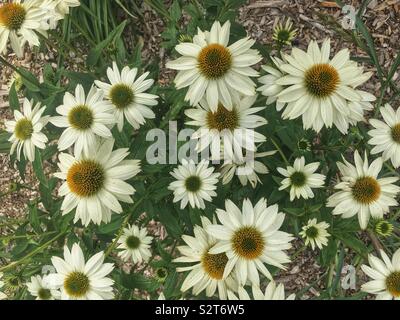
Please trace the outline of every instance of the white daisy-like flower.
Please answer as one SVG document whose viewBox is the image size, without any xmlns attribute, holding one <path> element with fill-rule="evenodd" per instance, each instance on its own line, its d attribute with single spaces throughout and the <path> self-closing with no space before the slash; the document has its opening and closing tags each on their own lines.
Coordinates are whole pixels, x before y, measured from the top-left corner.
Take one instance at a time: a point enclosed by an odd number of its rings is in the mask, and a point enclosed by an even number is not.
<svg viewBox="0 0 400 320">
<path fill-rule="evenodd" d="M 66 15 L 69 14 L 69 8 L 74 7 L 80 6 L 80 0 L 32 0 L 34 3 L 34 5 L 44 10 L 48 13 L 47 17 L 47 21 L 43 19 L 41 27 L 45 30 L 51 30 L 56 28 L 59 21 L 65 18 Z"/>
<path fill-rule="evenodd" d="M 278 205 L 274 205 L 267 207 L 267 202 L 265 198 L 261 198 L 254 207 L 249 199 L 244 199 L 242 211 L 230 200 L 226 200 L 225 205 L 227 210 L 217 209 L 217 215 L 219 220 L 222 225 L 210 225 L 205 229 L 209 234 L 220 240 L 214 247 L 210 249 L 209 253 L 214 254 L 226 253 L 228 260 L 224 273 L 224 277 L 228 276 L 234 268 L 235 277 L 241 287 L 249 280 L 254 285 L 259 286 L 260 282 L 258 270 L 272 281 L 272 276 L 264 264 L 265 263 L 281 269 L 285 269 L 283 264 L 290 262 L 290 257 L 283 251 L 291 248 L 292 235 L 279 230 L 284 220 L 285 215 L 282 213 L 278 213 Z"/>
<path fill-rule="evenodd" d="M 327 207 L 334 207 L 333 214 L 337 215 L 341 214 L 343 218 L 349 218 L 358 214 L 359 223 L 362 229 L 366 229 L 370 216 L 377 219 L 383 218 L 384 214 L 389 213 L 389 206 L 397 206 L 396 195 L 400 192 L 400 187 L 393 184 L 399 179 L 396 177 L 392 177 L 378 178 L 383 163 L 382 158 L 378 158 L 369 165 L 366 153 L 363 161 L 357 150 L 354 155 L 355 167 L 343 158 L 343 163 L 338 162 L 337 165 L 342 175 L 342 181 L 335 186 L 339 191 L 330 196 L 327 203 Z"/>
<path fill-rule="evenodd" d="M 308 245 L 310 244 L 313 250 L 314 250 L 316 246 L 320 249 L 328 244 L 328 238 L 330 235 L 326 230 L 330 225 L 324 221 L 317 223 L 317 219 L 313 218 L 308 220 L 307 225 L 303 226 L 302 230 L 299 234 L 305 239 L 305 244 Z"/>
<path fill-rule="evenodd" d="M 11 2 L 1 3 L 0 6 L 0 52 L 6 53 L 8 39 L 10 39 L 10 43 L 13 50 L 19 58 L 23 58 L 24 47 L 27 42 L 31 46 L 40 46 L 39 38 L 36 32 L 42 32 L 45 30 L 41 30 L 42 21 L 47 18 L 48 12 L 39 7 L 37 7 L 34 0 L 12 0 Z"/>
<path fill-rule="evenodd" d="M 114 268 L 113 263 L 104 263 L 104 253 L 100 252 L 92 256 L 86 263 L 82 250 L 79 245 L 74 243 L 71 252 L 66 245 L 64 248 L 64 259 L 54 256 L 51 259 L 52 263 L 56 270 L 56 273 L 48 275 L 48 281 L 54 289 L 61 289 L 61 300 L 109 300 L 114 298 L 113 287 L 114 281 L 110 278 L 106 276 L 112 272 Z"/>
<path fill-rule="evenodd" d="M 58 166 L 62 172 L 53 174 L 64 181 L 59 190 L 59 195 L 64 197 L 61 208 L 63 215 L 67 214 L 76 208 L 74 222 L 81 220 L 83 225 L 86 226 L 92 221 L 96 224 L 100 224 L 102 221 L 106 223 L 110 222 L 112 212 L 121 213 L 122 209 L 120 201 L 127 203 L 133 202 L 130 196 L 134 194 L 135 190 L 132 186 L 124 181 L 134 177 L 140 170 L 140 161 L 136 160 L 124 160 L 129 154 L 128 148 L 118 149 L 113 151 L 114 140 L 110 139 L 104 141 L 90 156 L 74 156 L 64 153 L 60 153 Z"/>
<path fill-rule="evenodd" d="M 7 295 L 4 292 L 0 291 L 0 300 L 2 300 L 7 299 Z M 1 280 L 3 276 L 3 273 L 0 273 L 0 289 L 2 289 L 4 285 L 4 282 Z"/>
<path fill-rule="evenodd" d="M 297 198 L 303 197 L 304 199 L 313 198 L 314 194 L 311 188 L 319 188 L 323 187 L 325 179 L 324 175 L 316 173 L 315 172 L 318 168 L 320 164 L 319 162 L 315 162 L 305 165 L 305 157 L 295 159 L 293 167 L 289 165 L 286 169 L 282 168 L 277 168 L 278 172 L 282 174 L 286 178 L 281 181 L 282 186 L 278 189 L 281 190 L 290 188 L 290 202 Z"/>
<path fill-rule="evenodd" d="M 396 168 L 400 167 L 400 107 L 395 112 L 389 104 L 387 104 L 383 107 L 379 109 L 384 121 L 382 121 L 375 119 L 370 119 L 369 122 L 374 128 L 367 133 L 372 137 L 368 142 L 369 144 L 374 146 L 371 151 L 371 154 L 375 154 L 382 153 L 382 157 L 384 161 L 390 159 L 393 166 Z"/>
<path fill-rule="evenodd" d="M 242 149 L 252 151 L 256 150 L 255 144 L 266 141 L 266 137 L 263 135 L 253 130 L 268 123 L 264 117 L 254 114 L 266 108 L 264 107 L 252 107 L 256 99 L 256 95 L 236 100 L 231 109 L 228 109 L 220 103 L 216 111 L 212 109 L 204 98 L 195 109 L 189 109 L 184 112 L 192 120 L 185 123 L 200 128 L 193 134 L 191 138 L 198 141 L 196 147 L 196 151 L 201 152 L 210 146 L 212 159 L 220 159 L 221 155 L 222 145 L 223 145 L 224 154 L 223 158 L 243 158 Z"/>
<path fill-rule="evenodd" d="M 380 252 L 382 260 L 371 254 L 368 255 L 368 261 L 370 266 L 362 265 L 362 270 L 373 280 L 366 283 L 361 286 L 361 290 L 376 295 L 376 300 L 400 300 L 400 249 L 396 249 L 398 250 L 393 254 L 392 261 L 382 249 Z"/>
<path fill-rule="evenodd" d="M 285 87 L 281 85 L 277 84 L 277 79 L 278 80 L 287 74 L 281 70 L 280 71 L 280 66 L 287 63 L 287 62 L 279 58 L 275 57 L 271 57 L 272 63 L 273 61 L 274 66 L 263 65 L 262 69 L 268 73 L 257 80 L 263 85 L 256 89 L 261 92 L 261 94 L 267 97 L 266 106 L 276 102 L 276 107 L 279 112 L 284 106 L 286 104 L 277 102 L 278 94 L 283 91 Z"/>
<path fill-rule="evenodd" d="M 60 299 L 61 295 L 60 291 L 55 289 L 52 287 L 50 282 L 49 281 L 48 276 L 43 276 L 43 279 L 40 275 L 36 275 L 31 277 L 31 281 L 26 284 L 29 292 L 33 297 L 36 297 L 36 300 L 53 300 Z"/>
<path fill-rule="evenodd" d="M 148 107 L 157 105 L 157 95 L 150 94 L 145 92 L 153 85 L 154 81 L 153 79 L 146 79 L 150 72 L 145 73 L 136 79 L 138 69 L 136 68 L 131 69 L 128 67 L 124 67 L 120 73 L 116 62 L 113 62 L 113 68 L 107 68 L 107 76 L 111 84 L 95 80 L 95 84 L 104 91 L 106 99 L 107 99 L 113 104 L 114 108 L 113 113 L 115 117 L 119 131 L 122 131 L 125 117 L 130 124 L 136 129 L 137 129 L 146 122 L 146 118 L 151 119 L 155 118 L 155 113 Z"/>
<path fill-rule="evenodd" d="M 275 281 L 270 281 L 266 288 L 264 294 L 258 286 L 252 286 L 253 300 L 295 300 L 295 294 L 292 294 L 287 297 L 285 296 L 285 292 L 284 285 L 280 284 L 276 285 Z M 243 287 L 239 287 L 238 292 L 239 299 L 232 291 L 228 291 L 228 296 L 229 300 L 252 300 L 247 291 Z"/>
<path fill-rule="evenodd" d="M 316 41 L 311 41 L 306 52 L 293 47 L 291 55 L 283 55 L 285 63 L 279 63 L 279 71 L 285 75 L 273 82 L 276 86 L 281 86 L 285 88 L 279 92 L 277 87 L 266 95 L 276 98 L 278 111 L 285 106 L 282 118 L 287 119 L 294 119 L 302 116 L 303 125 L 305 129 L 313 128 L 317 133 L 325 126 L 329 128 L 335 125 L 343 134 L 347 132 L 349 125 L 363 118 L 363 112 L 373 106 L 369 103 L 376 98 L 368 93 L 355 89 L 371 77 L 371 72 L 363 73 L 363 68 L 357 65 L 354 61 L 350 61 L 350 53 L 348 49 L 343 49 L 330 60 L 330 39 L 326 39 L 320 49 Z M 273 76 L 278 77 L 277 72 L 272 72 Z"/>
<path fill-rule="evenodd" d="M 58 13 L 63 15 L 64 16 L 67 14 L 69 14 L 70 8 L 80 6 L 80 0 L 55 0 L 56 4 L 57 2 L 56 9 Z"/>
<path fill-rule="evenodd" d="M 176 180 L 169 185 L 168 189 L 174 191 L 174 198 L 173 202 L 181 201 L 181 209 L 185 208 L 189 202 L 192 208 L 196 208 L 205 209 L 205 204 L 204 200 L 211 202 L 213 197 L 217 196 L 215 191 L 217 187 L 219 173 L 214 173 L 214 167 L 208 167 L 209 162 L 203 159 L 197 166 L 193 160 L 187 161 L 186 159 L 182 159 L 182 165 L 180 165 L 171 172 L 170 173 Z"/>
<path fill-rule="evenodd" d="M 257 174 L 267 174 L 269 171 L 266 165 L 259 161 L 255 160 L 255 159 L 264 157 L 272 155 L 276 153 L 276 151 L 267 151 L 269 152 L 254 153 L 252 161 L 245 161 L 248 159 L 237 159 L 236 157 L 230 161 L 225 161 L 221 168 L 221 175 L 223 184 L 228 184 L 236 174 L 239 179 L 240 183 L 245 187 L 249 181 L 252 188 L 256 187 L 258 183 L 261 183 L 260 179 Z"/>
<path fill-rule="evenodd" d="M 258 73 L 251 66 L 258 63 L 262 58 L 258 51 L 251 48 L 255 42 L 249 38 L 244 38 L 228 46 L 230 34 L 230 21 L 225 22 L 223 26 L 216 21 L 209 32 L 203 32 L 198 28 L 198 34 L 193 37 L 193 43 L 186 42 L 178 44 L 174 49 L 183 56 L 175 60 L 167 63 L 167 67 L 179 71 L 174 81 L 178 89 L 189 87 L 188 91 L 185 98 L 193 106 L 197 105 L 204 95 L 212 111 L 217 111 L 220 102 L 229 110 L 232 110 L 234 99 L 239 93 L 243 95 L 251 96 L 255 94 L 255 84 L 249 77 L 257 77 Z"/>
<path fill-rule="evenodd" d="M 224 271 L 228 261 L 227 253 L 210 254 L 209 249 L 213 247 L 217 242 L 216 238 L 206 232 L 206 228 L 211 225 L 211 221 L 207 218 L 203 216 L 201 218 L 202 226 L 194 226 L 194 236 L 183 235 L 182 238 L 187 245 L 178 247 L 179 252 L 183 255 L 173 260 L 173 262 L 180 263 L 191 263 L 191 266 L 181 267 L 176 268 L 178 272 L 190 271 L 183 282 L 181 290 L 184 292 L 193 287 L 193 294 L 197 295 L 206 290 L 206 297 L 212 297 L 218 288 L 218 295 L 220 299 L 227 300 L 227 290 L 234 290 L 238 285 L 231 275 L 224 276 Z"/>
<path fill-rule="evenodd" d="M 45 134 L 41 132 L 43 128 L 49 122 L 49 116 L 42 116 L 46 108 L 45 105 L 43 108 L 39 102 L 32 108 L 33 102 L 25 98 L 23 104 L 23 113 L 17 110 L 14 111 L 14 116 L 15 120 L 11 121 L 6 121 L 5 123 L 7 131 L 13 135 L 8 139 L 12 144 L 10 152 L 12 155 L 16 150 L 17 159 L 20 160 L 21 152 L 22 151 L 26 159 L 33 162 L 35 158 L 35 147 L 41 149 L 45 149 L 48 139 Z"/>
<path fill-rule="evenodd" d="M 56 109 L 61 116 L 51 117 L 50 122 L 57 127 L 66 128 L 61 135 L 58 142 L 58 148 L 61 152 L 74 145 L 74 152 L 75 156 L 79 156 L 82 152 L 88 155 L 95 149 L 98 144 L 99 138 L 110 138 L 113 136 L 109 128 L 115 124 L 115 119 L 112 113 L 113 107 L 111 103 L 103 100 L 104 92 L 92 86 L 86 98 L 82 85 L 77 85 L 74 97 L 70 92 L 65 93 L 63 104 Z"/>
<path fill-rule="evenodd" d="M 118 244 L 117 249 L 123 249 L 117 254 L 125 261 L 132 260 L 133 263 L 140 263 L 143 261 L 147 262 L 151 256 L 150 246 L 152 241 L 153 237 L 147 235 L 147 230 L 144 228 L 140 228 L 136 225 L 132 225 L 127 228 L 124 228 L 122 236 L 118 239 L 117 244 Z"/>
</svg>

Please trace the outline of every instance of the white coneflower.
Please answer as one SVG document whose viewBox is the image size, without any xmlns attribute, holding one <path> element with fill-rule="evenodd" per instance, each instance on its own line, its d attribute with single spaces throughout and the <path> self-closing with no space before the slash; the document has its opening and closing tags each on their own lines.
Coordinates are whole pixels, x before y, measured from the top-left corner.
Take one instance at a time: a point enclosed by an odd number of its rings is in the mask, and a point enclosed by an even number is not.
<svg viewBox="0 0 400 320">
<path fill-rule="evenodd" d="M 113 68 L 107 68 L 107 76 L 111 84 L 95 80 L 95 83 L 99 88 L 103 90 L 107 99 L 113 104 L 114 108 L 113 113 L 115 117 L 119 131 L 122 131 L 124 122 L 124 118 L 136 129 L 137 129 L 146 122 L 146 118 L 151 119 L 155 118 L 155 113 L 148 107 L 157 105 L 157 95 L 150 94 L 145 92 L 153 85 L 154 81 L 153 79 L 146 79 L 150 72 L 145 73 L 136 79 L 138 69 L 136 68 L 131 69 L 128 67 L 124 67 L 120 73 L 117 64 L 113 61 Z"/>
<path fill-rule="evenodd" d="M 242 149 L 253 151 L 256 149 L 255 144 L 263 142 L 267 139 L 265 136 L 253 130 L 268 123 L 264 117 L 255 114 L 266 107 L 252 107 L 256 99 L 256 95 L 252 97 L 246 97 L 234 101 L 232 108 L 228 109 L 219 103 L 217 110 L 213 110 L 204 98 L 195 109 L 188 109 L 184 113 L 193 120 L 186 122 L 186 124 L 195 126 L 200 128 L 190 138 L 197 140 L 196 151 L 201 152 L 210 146 L 212 159 L 220 159 L 223 147 L 225 158 L 243 158 Z"/>
<path fill-rule="evenodd" d="M 373 154 L 382 153 L 382 157 L 384 161 L 388 160 L 390 157 L 392 165 L 396 168 L 400 167 L 400 107 L 395 112 L 393 109 L 388 103 L 383 107 L 379 109 L 384 121 L 382 121 L 375 119 L 370 119 L 369 123 L 375 128 L 367 133 L 372 137 L 368 142 L 370 144 L 374 146 L 370 153 Z"/>
<path fill-rule="evenodd" d="M 307 225 L 303 226 L 302 230 L 299 234 L 305 239 L 305 244 L 308 245 L 310 244 L 313 250 L 314 250 L 316 246 L 320 249 L 328 244 L 328 238 L 330 235 L 326 230 L 330 225 L 324 221 L 317 223 L 317 219 L 316 218 L 308 220 Z"/>
<path fill-rule="evenodd" d="M 361 286 L 362 291 L 377 295 L 376 300 L 400 300 L 400 249 L 397 249 L 391 260 L 383 250 L 380 251 L 382 260 L 371 254 L 368 255 L 368 261 L 370 266 L 362 265 L 362 270 L 373 280 L 366 283 Z"/>
<path fill-rule="evenodd" d="M 313 128 L 318 133 L 325 125 L 328 129 L 334 125 L 343 133 L 347 132 L 349 125 L 363 118 L 363 112 L 373 106 L 369 103 L 376 98 L 368 93 L 355 89 L 371 77 L 371 72 L 363 73 L 363 68 L 358 66 L 354 61 L 350 61 L 350 53 L 348 49 L 343 49 L 330 60 L 330 40 L 326 39 L 320 49 L 316 41 L 311 41 L 306 52 L 293 47 L 291 55 L 283 55 L 285 63 L 279 65 L 280 72 L 285 74 L 273 84 L 286 87 L 278 93 L 273 91 L 271 96 L 276 97 L 278 110 L 285 106 L 282 116 L 285 119 L 294 119 L 301 116 L 305 129 Z"/>
<path fill-rule="evenodd" d="M 153 237 L 147 235 L 147 230 L 144 228 L 139 229 L 139 227 L 135 225 L 124 228 L 122 236 L 118 239 L 117 243 L 118 243 L 117 249 L 122 249 L 122 251 L 119 251 L 118 254 L 124 261 L 132 260 L 133 263 L 140 263 L 143 261 L 147 262 L 151 255 L 150 247 Z"/>
<path fill-rule="evenodd" d="M 282 168 L 277 168 L 278 172 L 287 177 L 281 181 L 282 185 L 279 190 L 290 188 L 290 202 L 297 198 L 303 197 L 304 199 L 313 198 L 314 194 L 311 188 L 320 188 L 324 185 L 325 175 L 315 173 L 321 163 L 316 162 L 305 165 L 305 157 L 295 159 L 293 167 L 289 165 L 286 169 Z"/>
<path fill-rule="evenodd" d="M 261 94 L 267 97 L 266 106 L 276 102 L 276 107 L 278 111 L 282 110 L 286 103 L 281 103 L 277 102 L 278 94 L 284 90 L 284 86 L 277 84 L 277 81 L 285 75 L 287 74 L 280 70 L 280 66 L 287 63 L 287 62 L 279 58 L 275 57 L 270 57 L 275 67 L 266 65 L 262 65 L 262 69 L 268 73 L 257 80 L 263 85 L 256 89 L 261 92 Z"/>
<path fill-rule="evenodd" d="M 13 0 L 10 2 L 0 4 L 0 52 L 6 53 L 8 40 L 10 38 L 10 43 L 13 50 L 19 58 L 23 58 L 24 48 L 25 44 L 28 42 L 31 47 L 40 45 L 39 38 L 36 32 L 44 32 L 41 29 L 42 21 L 47 18 L 48 12 L 36 6 L 34 0 Z"/>
<path fill-rule="evenodd" d="M 204 200 L 212 202 L 212 197 L 218 196 L 215 191 L 218 181 L 219 173 L 214 173 L 214 167 L 208 167 L 209 161 L 202 160 L 197 166 L 193 160 L 188 161 L 183 159 L 181 164 L 170 173 L 176 180 L 169 185 L 168 189 L 174 191 L 174 198 L 173 202 L 181 201 L 181 209 L 185 208 L 189 202 L 192 209 L 196 207 L 204 210 L 205 206 Z"/>
<path fill-rule="evenodd" d="M 75 156 L 79 156 L 83 152 L 88 156 L 97 145 L 99 138 L 111 138 L 112 134 L 109 127 L 115 124 L 115 119 L 112 113 L 113 107 L 111 103 L 103 100 L 104 93 L 93 86 L 86 97 L 82 85 L 77 85 L 74 96 L 68 92 L 64 95 L 63 104 L 56 109 L 61 116 L 51 117 L 50 122 L 57 127 L 66 128 L 61 135 L 58 142 L 58 148 L 61 152 L 74 144 L 74 152 Z"/>
<path fill-rule="evenodd" d="M 26 284 L 29 292 L 33 297 L 36 297 L 36 300 L 53 300 L 60 299 L 61 295 L 60 291 L 53 288 L 48 278 L 48 276 L 43 276 L 43 279 L 40 275 L 36 275 L 31 277 L 31 281 Z"/>
<path fill-rule="evenodd" d="M 59 156 L 59 161 L 58 165 L 61 171 L 54 175 L 64 181 L 59 190 L 59 195 L 64 197 L 61 209 L 63 214 L 67 214 L 76 208 L 74 222 L 81 220 L 83 225 L 87 226 L 92 221 L 96 224 L 100 224 L 102 221 L 106 223 L 110 222 L 112 212 L 121 213 L 122 209 L 120 201 L 127 203 L 133 202 L 130 196 L 134 194 L 135 190 L 132 186 L 124 181 L 133 177 L 140 171 L 140 162 L 137 160 L 124 160 L 129 154 L 128 149 L 118 149 L 113 151 L 114 139 L 106 140 L 89 156 L 82 156 L 76 157 L 62 152 Z"/>
<path fill-rule="evenodd" d="M 289 17 L 283 25 L 283 20 L 278 20 L 274 26 L 273 29 L 273 34 L 272 38 L 280 45 L 291 45 L 292 42 L 296 36 L 297 32 L 297 29 L 293 29 L 293 24 L 290 18 Z"/>
<path fill-rule="evenodd" d="M 17 155 L 17 159 L 20 160 L 21 151 L 22 151 L 26 159 L 33 162 L 35 158 L 35 146 L 41 149 L 45 149 L 48 138 L 41 132 L 43 128 L 49 122 L 49 116 L 41 117 L 47 107 L 41 107 L 41 103 L 37 103 L 32 110 L 33 102 L 25 98 L 23 104 L 23 113 L 17 110 L 14 111 L 14 116 L 15 120 L 5 122 L 6 128 L 8 132 L 13 133 L 9 140 L 12 144 L 10 152 L 12 155 L 16 149 Z"/>
<path fill-rule="evenodd" d="M 233 97 L 237 97 L 238 93 L 249 96 L 255 95 L 255 85 L 250 78 L 258 76 L 258 74 L 251 66 L 258 63 L 262 59 L 257 50 L 251 49 L 255 41 L 248 38 L 241 39 L 229 46 L 228 46 L 230 34 L 230 22 L 226 21 L 223 26 L 218 22 L 214 22 L 210 32 L 204 32 L 198 29 L 198 34 L 193 37 L 193 43 L 186 42 L 178 44 L 174 49 L 183 56 L 175 60 L 167 63 L 167 67 L 179 71 L 174 81 L 178 89 L 189 87 L 185 100 L 189 100 L 191 105 L 197 105 L 204 95 L 212 111 L 217 111 L 220 102 L 230 111 L 233 106 Z"/>
<path fill-rule="evenodd" d="M 191 263 L 191 266 L 177 268 L 178 272 L 190 271 L 183 282 L 181 290 L 184 292 L 193 287 L 193 294 L 198 295 L 205 289 L 207 297 L 212 297 L 218 288 L 218 297 L 224 301 L 227 297 L 227 290 L 234 290 L 237 286 L 235 280 L 229 275 L 224 278 L 224 271 L 229 259 L 225 253 L 213 254 L 209 254 L 209 250 L 218 242 L 212 235 L 207 234 L 205 229 L 212 224 L 206 217 L 201 216 L 202 226 L 194 226 L 194 237 L 183 234 L 182 238 L 187 245 L 177 247 L 182 256 L 173 260 L 177 263 Z"/>
<path fill-rule="evenodd" d="M 114 281 L 110 278 L 105 276 L 111 273 L 114 268 L 113 263 L 104 263 L 104 253 L 100 252 L 92 256 L 86 263 L 82 250 L 79 245 L 74 243 L 71 252 L 66 245 L 64 248 L 64 259 L 59 257 L 53 256 L 51 260 L 56 270 L 56 274 L 48 274 L 48 280 L 54 289 L 61 289 L 61 300 L 108 300 L 114 298 L 113 287 Z"/>
<path fill-rule="evenodd" d="M 224 277 L 230 274 L 234 268 L 235 277 L 242 286 L 249 280 L 254 285 L 259 286 L 260 282 L 258 270 L 272 281 L 272 275 L 265 266 L 264 263 L 274 266 L 281 269 L 286 269 L 282 264 L 290 262 L 290 257 L 283 251 L 291 248 L 290 242 L 294 238 L 289 234 L 279 230 L 284 220 L 285 215 L 282 213 L 278 213 L 278 205 L 274 205 L 267 207 L 267 200 L 263 198 L 253 207 L 249 199 L 244 199 L 242 211 L 230 200 L 225 201 L 226 210 L 217 209 L 217 215 L 221 225 L 210 225 L 206 229 L 209 234 L 220 240 L 214 247 L 210 249 L 209 253 L 214 254 L 218 254 L 225 253 L 228 258 L 228 262 L 225 268 Z"/>
<path fill-rule="evenodd" d="M 257 174 L 267 174 L 269 171 L 266 165 L 259 161 L 255 160 L 255 159 L 264 157 L 272 155 L 276 153 L 276 151 L 267 151 L 269 152 L 254 153 L 254 161 L 246 161 L 246 159 L 236 159 L 236 157 L 231 161 L 224 162 L 224 163 L 221 167 L 221 175 L 223 184 L 228 184 L 236 174 L 242 186 L 246 186 L 249 181 L 252 188 L 254 188 L 261 182 Z"/>
<path fill-rule="evenodd" d="M 258 286 L 252 286 L 253 300 L 295 300 L 295 294 L 291 294 L 286 299 L 284 285 L 280 284 L 276 285 L 275 281 L 270 281 L 266 288 L 264 294 Z M 229 300 L 252 300 L 247 292 L 243 287 L 239 287 L 238 292 L 239 298 L 232 292 L 228 290 L 228 296 Z"/>
<path fill-rule="evenodd" d="M 65 15 L 69 13 L 70 9 L 71 8 L 80 6 L 80 0 L 55 0 L 57 4 L 56 7 L 57 12 L 65 16 Z"/>
<path fill-rule="evenodd" d="M 32 0 L 35 6 L 41 8 L 47 12 L 47 21 L 42 19 L 42 23 L 41 27 L 45 30 L 51 30 L 56 28 L 59 21 L 65 18 L 68 13 L 70 8 L 80 6 L 80 0 Z"/>
<path fill-rule="evenodd" d="M 366 229 L 371 215 L 374 218 L 383 218 L 384 214 L 389 213 L 389 207 L 399 205 L 395 199 L 400 190 L 400 188 L 392 183 L 398 181 L 398 177 L 392 177 L 378 178 L 383 163 L 381 158 L 376 159 L 369 166 L 366 153 L 363 161 L 357 150 L 354 155 L 355 167 L 343 158 L 343 163 L 338 162 L 337 164 L 342 176 L 342 182 L 338 183 L 334 188 L 340 190 L 328 198 L 327 207 L 334 207 L 333 214 L 337 215 L 341 214 L 343 218 L 349 218 L 358 214 L 359 223 L 362 229 Z"/>
</svg>

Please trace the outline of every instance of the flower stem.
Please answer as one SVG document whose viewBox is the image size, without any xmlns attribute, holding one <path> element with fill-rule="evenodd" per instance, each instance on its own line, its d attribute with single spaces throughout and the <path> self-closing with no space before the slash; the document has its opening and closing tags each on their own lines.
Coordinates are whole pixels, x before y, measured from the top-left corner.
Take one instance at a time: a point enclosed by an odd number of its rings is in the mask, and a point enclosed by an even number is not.
<svg viewBox="0 0 400 320">
<path fill-rule="evenodd" d="M 60 233 L 56 236 L 50 240 L 39 247 L 32 251 L 28 254 L 20 259 L 9 264 L 0 268 L 0 272 L 3 272 L 7 270 L 12 269 L 21 264 L 46 248 L 50 245 L 55 241 L 66 234 L 66 232 L 61 232 L 63 233 Z"/>
<path fill-rule="evenodd" d="M 284 161 L 286 165 L 289 165 L 288 159 L 287 159 L 282 150 L 280 147 L 273 138 L 270 138 L 271 141 L 281 156 Z"/>
<path fill-rule="evenodd" d="M 125 218 L 118 232 L 117 236 L 110 245 L 107 249 L 104 254 L 106 258 L 109 255 L 116 246 L 119 239 L 122 236 L 123 230 L 129 222 L 129 221 L 133 214 L 141 203 L 145 198 L 142 198 L 137 201 L 134 204 L 131 211 Z"/>
</svg>

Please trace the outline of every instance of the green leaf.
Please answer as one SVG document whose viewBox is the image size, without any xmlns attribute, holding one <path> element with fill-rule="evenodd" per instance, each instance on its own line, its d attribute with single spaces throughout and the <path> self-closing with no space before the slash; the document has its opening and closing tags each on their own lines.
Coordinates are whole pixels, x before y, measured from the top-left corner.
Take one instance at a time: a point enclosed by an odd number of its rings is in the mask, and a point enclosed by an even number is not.
<svg viewBox="0 0 400 320">
<path fill-rule="evenodd" d="M 38 209 L 36 205 L 34 204 L 32 205 L 28 205 L 29 211 L 29 220 L 30 224 L 34 230 L 35 232 L 40 233 L 42 232 L 42 230 L 40 226 L 39 216 L 38 213 Z"/>
<path fill-rule="evenodd" d="M 172 20 L 176 22 L 179 20 L 182 15 L 182 11 L 179 5 L 179 1 L 175 0 L 172 5 L 170 9 L 170 15 Z"/>
<path fill-rule="evenodd" d="M 87 65 L 92 67 L 96 65 L 98 62 L 105 48 L 112 44 L 114 42 L 121 37 L 123 31 L 127 23 L 127 19 L 119 25 L 108 35 L 106 39 L 97 44 L 96 47 L 91 50 L 88 55 L 87 60 Z"/>
<path fill-rule="evenodd" d="M 15 82 L 14 82 L 11 87 L 9 93 L 9 100 L 10 108 L 14 110 L 18 110 L 20 109 L 20 105 L 19 101 L 18 96 L 15 85 Z"/>
<path fill-rule="evenodd" d="M 157 289 L 160 285 L 160 283 L 153 278 L 150 278 L 145 276 L 141 274 L 135 273 L 127 274 L 123 272 L 121 272 L 121 276 L 120 277 L 122 286 L 129 289 L 136 289 L 149 291 L 151 292 Z"/>
<path fill-rule="evenodd" d="M 35 152 L 35 159 L 33 163 L 33 168 L 36 176 L 42 185 L 48 188 L 48 182 L 43 170 L 43 166 L 42 157 L 40 151 L 36 147 Z"/>
<path fill-rule="evenodd" d="M 111 222 L 106 224 L 102 224 L 98 227 L 97 232 L 98 234 L 109 235 L 113 235 L 120 227 L 122 223 L 123 218 L 119 215 L 113 215 L 112 218 Z"/>
<path fill-rule="evenodd" d="M 17 68 L 22 77 L 21 78 L 23 83 L 28 90 L 35 92 L 40 92 L 40 84 L 36 77 L 30 72 L 23 68 L 19 67 L 20 68 Z"/>
<path fill-rule="evenodd" d="M 368 249 L 364 243 L 360 240 L 352 233 L 336 232 L 332 232 L 333 235 L 340 240 L 347 246 L 351 248 L 359 254 L 363 256 L 364 256 L 368 253 Z"/>
<path fill-rule="evenodd" d="M 8 132 L 4 132 L 0 131 L 0 154 L 3 153 L 8 153 L 10 152 L 11 144 L 8 140 L 10 138 L 10 134 Z"/>
<path fill-rule="evenodd" d="M 173 215 L 165 207 L 157 213 L 160 220 L 166 228 L 169 233 L 179 238 L 182 233 L 182 230 L 178 222 L 177 218 Z"/>
</svg>

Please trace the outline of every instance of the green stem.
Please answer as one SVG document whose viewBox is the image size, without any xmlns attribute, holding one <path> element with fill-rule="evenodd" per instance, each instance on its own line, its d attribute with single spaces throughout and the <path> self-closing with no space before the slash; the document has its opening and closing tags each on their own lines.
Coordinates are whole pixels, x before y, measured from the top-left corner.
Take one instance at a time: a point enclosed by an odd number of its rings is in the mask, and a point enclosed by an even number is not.
<svg viewBox="0 0 400 320">
<path fill-rule="evenodd" d="M 141 198 L 134 204 L 131 211 L 125 218 L 118 232 L 117 236 L 110 245 L 105 252 L 105 257 L 107 257 L 113 250 L 116 247 L 117 243 L 117 242 L 122 235 L 123 234 L 123 230 L 129 222 L 130 219 L 136 210 L 137 208 L 145 198 Z"/>
<path fill-rule="evenodd" d="M 31 82 L 31 80 L 26 77 L 19 69 L 10 63 L 5 59 L 1 56 L 0 57 L 0 62 L 11 69 L 17 73 L 22 77 L 29 82 Z"/>
<path fill-rule="evenodd" d="M 286 157 L 283 152 L 281 148 L 280 147 L 273 138 L 270 138 L 271 141 L 281 156 L 284 161 L 286 165 L 290 165 L 287 158 Z"/>
<path fill-rule="evenodd" d="M 28 254 L 20 259 L 9 264 L 5 266 L 0 268 L 0 272 L 3 272 L 7 270 L 12 269 L 21 264 L 43 250 L 49 246 L 55 241 L 66 234 L 66 232 L 64 232 L 59 234 L 50 240 L 39 247 L 32 251 Z"/>
</svg>

